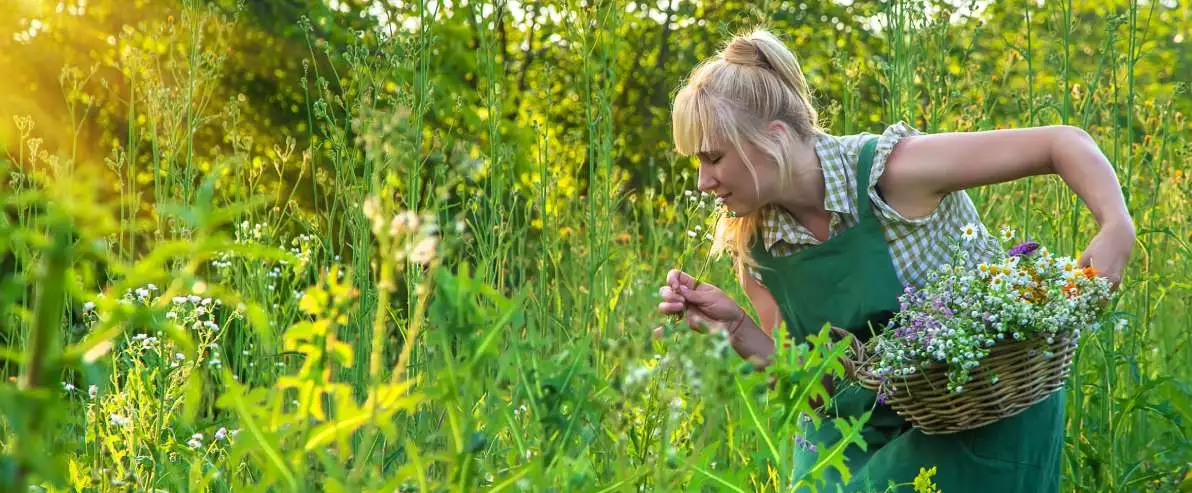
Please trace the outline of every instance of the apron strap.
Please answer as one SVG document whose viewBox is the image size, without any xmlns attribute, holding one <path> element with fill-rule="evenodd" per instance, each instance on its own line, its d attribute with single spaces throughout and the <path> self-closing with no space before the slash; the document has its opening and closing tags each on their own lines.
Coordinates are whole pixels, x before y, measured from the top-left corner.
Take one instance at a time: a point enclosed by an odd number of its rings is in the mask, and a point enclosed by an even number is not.
<svg viewBox="0 0 1192 493">
<path fill-rule="evenodd" d="M 876 213 L 874 213 L 870 204 L 870 198 L 868 191 L 872 165 L 876 147 L 878 141 L 878 137 L 869 137 L 863 146 L 860 155 L 857 166 L 856 201 L 858 212 L 859 220 L 868 218 L 877 219 Z"/>
</svg>

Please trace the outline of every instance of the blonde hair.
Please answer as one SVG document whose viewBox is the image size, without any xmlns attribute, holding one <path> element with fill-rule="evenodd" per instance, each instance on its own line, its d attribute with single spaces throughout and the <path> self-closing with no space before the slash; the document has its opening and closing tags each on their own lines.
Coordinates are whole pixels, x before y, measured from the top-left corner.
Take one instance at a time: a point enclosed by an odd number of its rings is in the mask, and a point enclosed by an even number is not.
<svg viewBox="0 0 1192 493">
<path fill-rule="evenodd" d="M 722 144 L 734 146 L 759 187 L 756 168 L 745 155 L 741 144 L 746 141 L 758 147 L 777 164 L 781 187 L 788 188 L 794 172 L 793 159 L 794 147 L 791 139 L 781 139 L 766 130 L 769 122 L 777 120 L 783 122 L 802 140 L 810 140 L 821 132 L 811 94 L 797 59 L 784 43 L 764 28 L 758 28 L 747 33 L 734 36 L 717 55 L 703 62 L 693 70 L 686 83 L 676 94 L 672 111 L 673 132 L 677 153 L 688 156 L 711 150 Z M 761 208 L 739 217 L 720 217 L 711 253 L 718 255 L 727 250 L 734 255 L 734 264 L 740 274 L 748 266 L 758 266 L 749 249 L 762 215 Z"/>
</svg>

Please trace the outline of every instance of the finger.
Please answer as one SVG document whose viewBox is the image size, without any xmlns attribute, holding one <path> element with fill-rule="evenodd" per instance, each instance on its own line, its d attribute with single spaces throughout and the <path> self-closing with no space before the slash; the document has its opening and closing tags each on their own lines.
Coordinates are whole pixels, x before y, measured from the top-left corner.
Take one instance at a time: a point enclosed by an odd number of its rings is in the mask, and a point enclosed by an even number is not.
<svg viewBox="0 0 1192 493">
<path fill-rule="evenodd" d="M 678 313 L 684 311 L 685 304 L 681 302 L 676 303 L 674 302 L 663 302 L 658 304 L 658 310 L 663 313 Z"/>
<path fill-rule="evenodd" d="M 668 283 L 673 289 L 677 289 L 682 286 L 695 287 L 696 281 L 694 277 L 678 269 L 672 269 L 668 274 Z"/>
<path fill-rule="evenodd" d="M 659 339 L 663 337 L 665 333 L 664 329 L 662 326 L 658 326 L 653 329 L 653 336 L 654 338 Z"/>
<path fill-rule="evenodd" d="M 665 302 L 680 303 L 685 302 L 685 298 L 682 296 L 676 293 L 668 286 L 662 286 L 659 291 L 660 296 Z"/>
<path fill-rule="evenodd" d="M 1087 267 L 1092 265 L 1092 260 L 1091 256 L 1087 250 L 1082 252 L 1078 260 L 1078 267 L 1082 268 Z"/>
<path fill-rule="evenodd" d="M 682 296 L 685 301 L 697 305 L 705 305 L 716 300 L 712 290 L 702 290 L 694 289 L 694 287 L 680 286 L 679 291 L 679 295 Z"/>
</svg>

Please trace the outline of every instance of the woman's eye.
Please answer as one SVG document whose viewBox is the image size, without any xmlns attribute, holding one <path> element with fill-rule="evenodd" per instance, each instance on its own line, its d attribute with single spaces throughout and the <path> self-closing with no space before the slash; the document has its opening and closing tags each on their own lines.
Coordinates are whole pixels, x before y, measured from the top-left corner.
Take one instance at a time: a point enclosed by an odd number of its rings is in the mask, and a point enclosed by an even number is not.
<svg viewBox="0 0 1192 493">
<path fill-rule="evenodd" d="M 710 161 L 712 165 L 713 164 L 717 164 L 721 161 L 722 157 L 723 156 L 717 156 Z"/>
</svg>

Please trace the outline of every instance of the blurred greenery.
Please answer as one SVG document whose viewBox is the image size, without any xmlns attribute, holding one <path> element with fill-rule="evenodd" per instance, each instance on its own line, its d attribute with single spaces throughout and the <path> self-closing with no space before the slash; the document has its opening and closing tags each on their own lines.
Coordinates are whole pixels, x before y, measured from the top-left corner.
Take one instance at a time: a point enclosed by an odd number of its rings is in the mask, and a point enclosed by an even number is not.
<svg viewBox="0 0 1192 493">
<path fill-rule="evenodd" d="M 37 124 L 43 148 L 68 149 L 80 165 L 100 165 L 118 143 L 146 164 L 144 135 L 127 135 L 129 118 L 175 127 L 193 125 L 197 131 L 192 150 L 204 170 L 221 151 L 240 145 L 253 165 L 262 166 L 277 158 L 275 148 L 294 138 L 298 149 L 316 147 L 322 137 L 312 125 L 310 108 L 317 96 L 316 74 L 326 77 L 333 90 L 353 88 L 349 77 L 374 77 L 386 81 L 383 87 L 411 103 L 412 88 L 398 83 L 413 80 L 414 60 L 386 60 L 373 73 L 347 72 L 345 59 L 362 46 L 366 57 L 382 57 L 383 33 L 418 28 L 420 14 L 433 18 L 422 35 L 434 45 L 424 84 L 430 88 L 421 140 L 422 156 L 429 163 L 496 157 L 494 164 L 531 173 L 537 125 L 551 129 L 547 138 L 557 157 L 574 165 L 576 182 L 563 188 L 582 195 L 588 167 L 581 59 L 575 48 L 584 32 L 559 13 L 586 8 L 584 2 L 430 2 L 426 13 L 413 2 L 290 0 L 243 3 L 241 10 L 230 0 L 205 2 L 204 6 L 223 12 L 235 29 L 221 29 L 216 22 L 201 26 L 202 45 L 190 52 L 186 37 L 191 35 L 178 3 L 157 1 L 17 0 L 15 9 L 0 17 L 0 70 L 9 75 L 0 81 L 0 122 L 29 114 Z M 938 117 L 916 122 L 925 132 L 1067 122 L 1095 129 L 1138 115 L 1081 113 L 1091 105 L 1089 86 L 1124 83 L 1121 68 L 1132 62 L 1134 99 L 1163 101 L 1173 98 L 1177 85 L 1192 83 L 1192 56 L 1185 40 L 1192 24 L 1187 3 L 1146 1 L 1133 22 L 1145 30 L 1137 41 L 1124 36 L 1127 0 L 1071 2 L 1071 46 L 1023 38 L 1028 17 L 1035 36 L 1056 31 L 1062 22 L 1064 2 L 961 2 L 959 9 L 943 1 L 929 2 L 938 17 L 953 12 L 939 49 L 923 61 L 941 66 L 940 97 L 926 92 L 908 95 L 905 106 L 941 106 Z M 898 49 L 882 34 L 880 2 L 763 2 L 663 0 L 656 3 L 621 2 L 608 75 L 614 128 L 635 130 L 615 134 L 615 165 L 631 173 L 633 187 L 648 183 L 672 158 L 668 110 L 671 93 L 698 62 L 713 54 L 728 34 L 763 21 L 791 42 L 817 95 L 826 127 L 838 133 L 879 130 L 883 123 L 919 112 L 889 107 L 888 81 L 881 75 Z M 191 94 L 199 104 L 194 115 L 159 115 L 154 102 L 187 95 L 163 90 L 193 71 L 217 71 L 221 77 Z M 298 182 L 292 169 L 273 186 L 298 188 L 308 206 L 316 207 L 332 175 L 315 172 L 315 184 Z M 229 102 L 238 101 L 241 141 L 205 121 L 228 110 Z M 493 81 L 482 63 L 481 36 L 492 35 Z M 0 124 L 0 140 L 10 154 L 16 152 L 16 128 Z M 1021 95 L 1031 83 L 1039 99 L 1031 112 Z M 1192 98 L 1173 99 L 1172 111 L 1191 112 Z M 1101 58 L 1107 43 L 1115 46 L 1115 61 Z M 492 149 L 491 119 L 502 145 Z M 312 163 L 317 169 L 325 158 L 316 153 Z M 1141 140 L 1144 130 L 1136 124 L 1134 138 Z M 1024 61 L 1024 54 L 1033 54 L 1034 68 Z M 982 121 L 965 119 L 976 109 Z"/>
<path fill-rule="evenodd" d="M 687 268 L 745 303 L 728 263 L 703 256 L 710 215 L 694 189 L 696 164 L 672 152 L 669 101 L 688 73 L 734 33 L 762 23 L 786 39 L 801 61 L 830 134 L 874 133 L 901 119 L 927 133 L 1066 123 L 1086 128 L 1114 163 L 1140 234 L 1115 317 L 1126 321 L 1086 337 L 1071 380 L 1064 465 L 1065 491 L 1164 491 L 1192 484 L 1190 353 L 1189 202 L 1192 5 L 1171 0 L 953 1 L 559 1 L 527 2 L 308 0 L 6 0 L 0 20 L 0 364 L 0 489 L 27 481 L 45 488 L 120 491 L 128 480 L 147 489 L 236 491 L 240 488 L 343 491 L 494 488 L 625 491 L 676 486 L 777 491 L 789 486 L 795 443 L 789 417 L 806 409 L 780 387 L 810 388 L 805 345 L 767 375 L 749 372 L 720 339 L 681 333 L 660 341 L 645 337 L 660 323 L 655 288 L 669 268 Z M 988 225 L 1011 223 L 1059 251 L 1074 253 L 1095 231 L 1090 216 L 1062 181 L 1052 175 L 970 190 Z M 26 360 L 56 373 L 17 384 Z M 778 393 L 764 379 L 783 376 Z"/>
</svg>

